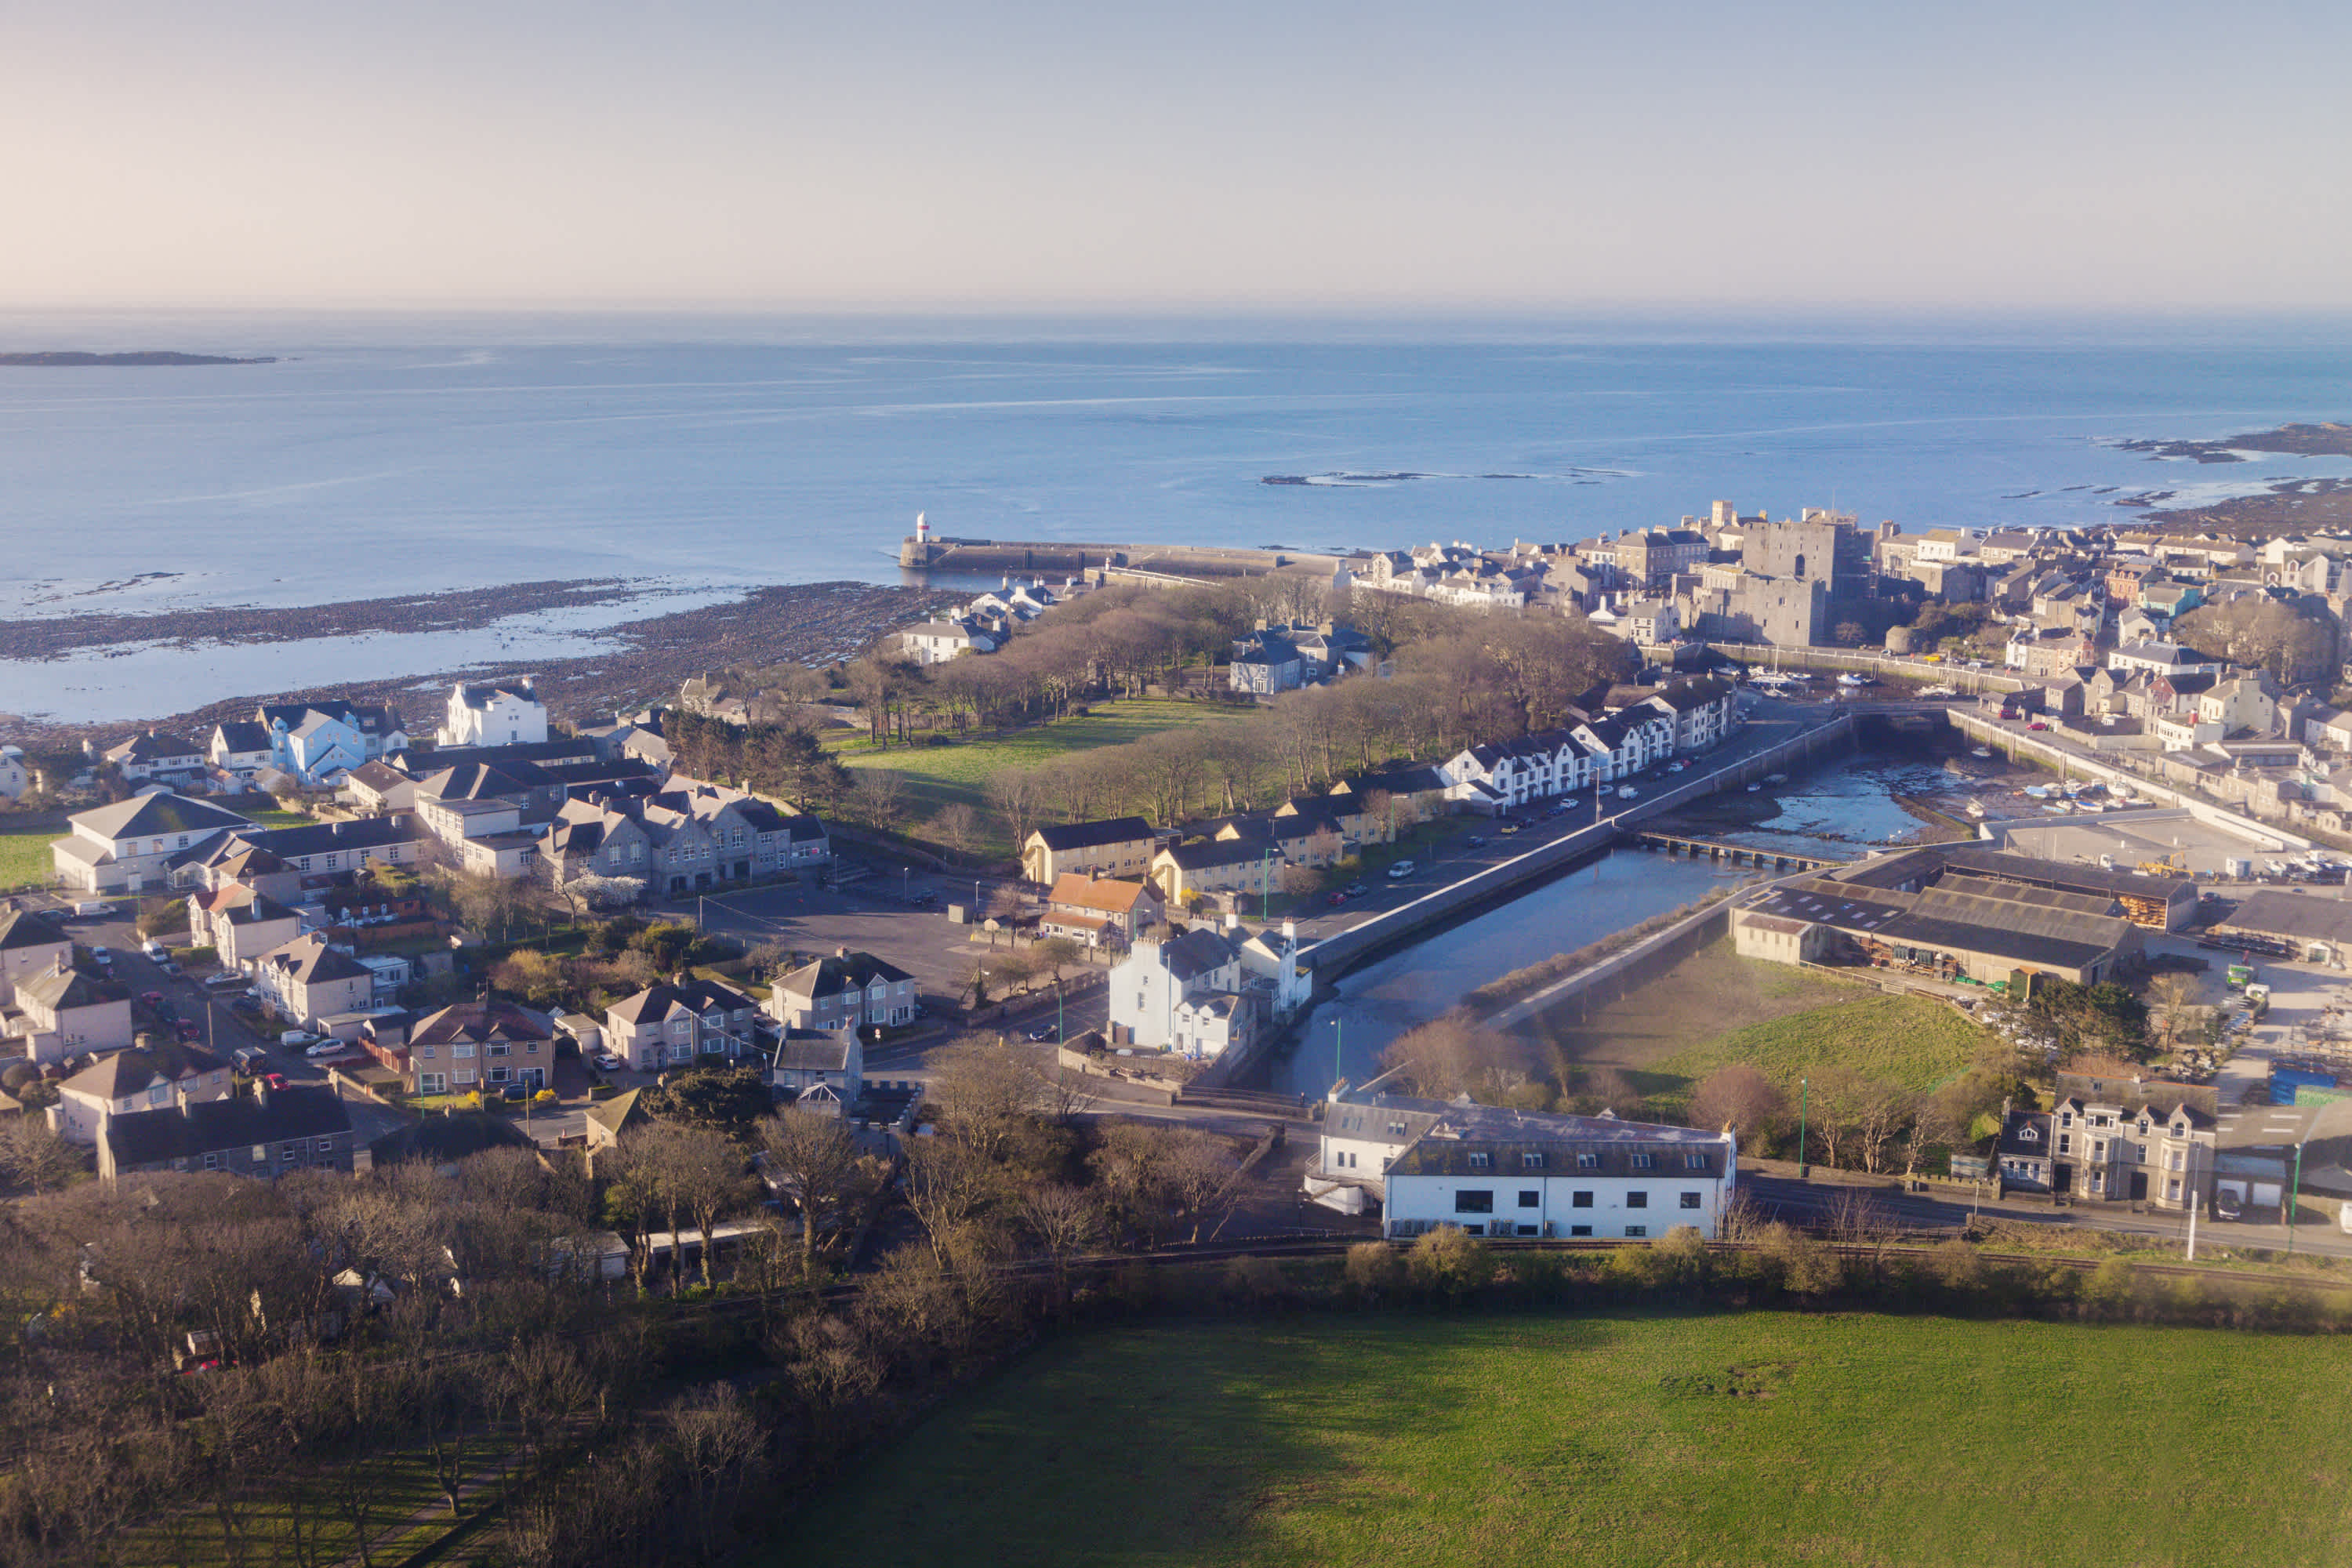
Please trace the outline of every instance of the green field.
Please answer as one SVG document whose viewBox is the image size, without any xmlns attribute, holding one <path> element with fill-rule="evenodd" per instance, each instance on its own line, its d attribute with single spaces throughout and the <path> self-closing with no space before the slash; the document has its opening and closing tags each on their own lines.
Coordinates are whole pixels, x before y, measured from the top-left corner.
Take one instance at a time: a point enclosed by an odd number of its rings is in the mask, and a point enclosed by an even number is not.
<svg viewBox="0 0 2352 1568">
<path fill-rule="evenodd" d="M 54 861 L 49 846 L 63 834 L 55 828 L 28 832 L 0 833 L 0 889 L 32 884 L 47 886 L 53 881 Z"/>
<path fill-rule="evenodd" d="M 1800 1077 L 1834 1067 L 1847 1068 L 1874 1081 L 1913 1090 L 1931 1089 L 1963 1072 L 1987 1041 L 1987 1031 L 1942 1005 L 1917 997 L 1873 994 L 1750 1025 L 1717 1036 L 1659 1061 L 1634 1078 L 1654 1105 L 1676 1103 L 1713 1069 L 1733 1062 L 1747 1062 L 1793 1093 Z"/>
<path fill-rule="evenodd" d="M 1126 700 L 1094 704 L 1087 715 L 1063 720 L 1004 736 L 940 746 L 895 746 L 884 751 L 843 747 L 835 754 L 849 768 L 890 767 L 906 775 L 906 817 L 918 834 L 924 820 L 950 803 L 961 802 L 987 812 L 986 781 L 1003 770 L 1033 768 L 1076 752 L 1132 742 L 1170 729 L 1234 717 L 1234 710 L 1209 704 L 1160 700 Z M 985 821 L 992 854 L 1010 857 L 1015 847 L 997 837 L 997 824 Z"/>
<path fill-rule="evenodd" d="M 1764 1312 L 1697 1318 L 1392 1315 L 1157 1325 L 1067 1334 L 941 1407 L 899 1444 L 852 1467 L 801 1514 L 776 1520 L 765 1562 L 777 1564 L 1632 1564 L 2310 1565 L 2352 1563 L 2352 1423 L 2334 1392 L 2352 1372 L 2352 1342 L 2213 1331 Z"/>
</svg>

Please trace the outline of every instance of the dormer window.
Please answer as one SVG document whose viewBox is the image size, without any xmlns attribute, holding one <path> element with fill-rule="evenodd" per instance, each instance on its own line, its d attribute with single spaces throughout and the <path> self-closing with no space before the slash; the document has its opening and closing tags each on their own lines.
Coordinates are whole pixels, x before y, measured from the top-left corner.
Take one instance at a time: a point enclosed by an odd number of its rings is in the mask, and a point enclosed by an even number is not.
<svg viewBox="0 0 2352 1568">
<path fill-rule="evenodd" d="M 2019 1138 L 2023 1142 L 2039 1142 L 2039 1131 L 2037 1127 L 2029 1124 L 2020 1130 Z"/>
<path fill-rule="evenodd" d="M 1539 1152 L 1525 1152 L 1522 1157 L 1523 1168 L 1540 1169 L 1544 1164 L 1544 1155 Z"/>
<path fill-rule="evenodd" d="M 1577 1157 L 1578 1169 L 1598 1169 L 1599 1158 L 1596 1152 L 1580 1152 Z"/>
<path fill-rule="evenodd" d="M 2189 1127 L 2185 1121 L 2175 1122 L 2172 1128 L 2172 1134 L 2177 1137 L 2186 1137 L 2189 1132 Z"/>
<path fill-rule="evenodd" d="M 1491 1163 L 1491 1155 L 1486 1152 L 1472 1152 L 1467 1156 L 1467 1162 L 1472 1169 L 1486 1169 Z"/>
</svg>

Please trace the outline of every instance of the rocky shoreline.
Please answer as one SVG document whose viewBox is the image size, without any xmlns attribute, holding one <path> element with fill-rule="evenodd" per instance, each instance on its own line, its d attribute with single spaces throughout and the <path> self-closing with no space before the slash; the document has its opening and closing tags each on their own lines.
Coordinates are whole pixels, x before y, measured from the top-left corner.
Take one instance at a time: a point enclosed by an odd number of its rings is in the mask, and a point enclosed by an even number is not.
<svg viewBox="0 0 2352 1568">
<path fill-rule="evenodd" d="M 255 704 L 341 695 L 398 705 L 414 732 L 430 733 L 440 700 L 430 689 L 457 680 L 534 676 L 552 715 L 579 724 L 674 695 L 682 680 L 717 668 L 792 662 L 818 665 L 856 657 L 890 632 L 917 620 L 938 595 L 922 588 L 836 582 L 763 586 L 730 601 L 624 622 L 593 634 L 606 647 L 572 658 L 470 665 L 318 689 L 231 695 L 194 710 L 124 723 L 86 725 L 0 715 L 0 740 L 36 749 L 77 745 L 86 736 L 113 740 L 147 724 L 199 737 L 218 721 L 249 718 Z M 269 641 L 383 631 L 463 631 L 523 613 L 633 598 L 644 590 L 614 580 L 586 580 L 272 611 L 196 611 L 154 616 L 104 616 L 0 623 L 0 657 L 41 658 L 121 641 Z M 245 616 L 267 616 L 269 625 L 256 635 L 235 635 Z"/>
</svg>

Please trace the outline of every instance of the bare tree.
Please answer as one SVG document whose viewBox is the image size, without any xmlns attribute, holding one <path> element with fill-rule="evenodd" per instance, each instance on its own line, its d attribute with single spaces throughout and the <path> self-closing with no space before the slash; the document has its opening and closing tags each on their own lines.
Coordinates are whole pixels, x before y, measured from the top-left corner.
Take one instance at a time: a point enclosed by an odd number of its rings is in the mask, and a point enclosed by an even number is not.
<svg viewBox="0 0 2352 1568">
<path fill-rule="evenodd" d="M 904 775 L 894 767 L 879 763 L 853 770 L 853 794 L 862 818 L 877 830 L 888 831 L 896 826 L 902 813 L 904 795 Z"/>
<path fill-rule="evenodd" d="M 870 1165 L 848 1131 L 832 1118 L 789 1110 L 760 1125 L 760 1142 L 766 1175 L 798 1205 L 802 1217 L 801 1271 L 804 1279 L 813 1274 L 820 1237 L 834 1233 L 843 1216 L 872 1190 Z"/>
<path fill-rule="evenodd" d="M 939 1112 L 940 1129 L 947 1136 L 985 1160 L 1000 1158 L 1021 1126 L 1033 1115 L 1041 1099 L 1041 1076 L 1031 1056 L 983 1037 L 968 1036 L 935 1057 L 929 1097 Z"/>
<path fill-rule="evenodd" d="M 987 798 L 1017 851 L 1037 822 L 1042 805 L 1042 789 L 1034 770 L 1003 769 L 990 776 L 986 787 Z"/>
<path fill-rule="evenodd" d="M 1788 1108 L 1785 1095 L 1757 1068 L 1746 1063 L 1732 1063 L 1717 1069 L 1701 1081 L 1691 1101 L 1691 1121 L 1696 1127 L 1726 1129 L 1736 1132 L 1743 1143 L 1756 1143 L 1774 1134 L 1786 1123 Z"/>
<path fill-rule="evenodd" d="M 1083 1190 L 1062 1184 L 1053 1184 L 1025 1191 L 1019 1203 L 1023 1221 L 1053 1261 L 1055 1298 L 1057 1306 L 1067 1300 L 1067 1263 L 1094 1236 L 1100 1217 L 1096 1205 Z"/>
<path fill-rule="evenodd" d="M 938 842 L 958 858 L 970 858 L 980 841 L 978 815 L 971 805 L 961 802 L 952 802 L 938 810 L 931 821 L 931 833 Z"/>
</svg>

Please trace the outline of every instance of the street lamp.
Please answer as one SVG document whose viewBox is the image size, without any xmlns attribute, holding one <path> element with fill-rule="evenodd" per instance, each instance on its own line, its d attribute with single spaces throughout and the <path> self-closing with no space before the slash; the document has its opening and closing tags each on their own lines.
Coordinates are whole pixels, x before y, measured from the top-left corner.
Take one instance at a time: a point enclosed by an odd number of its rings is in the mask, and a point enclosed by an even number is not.
<svg viewBox="0 0 2352 1568">
<path fill-rule="evenodd" d="M 2294 1232 L 2297 1212 L 2296 1196 L 2300 1183 L 2300 1171 L 2304 1150 L 2303 1142 L 2299 1140 L 2296 1145 L 2292 1176 L 2286 1197 L 2287 1253 L 2292 1257 L 2294 1247 Z"/>
<path fill-rule="evenodd" d="M 1800 1139 L 1798 1152 L 1799 1174 L 1801 1179 L 1809 1179 L 1809 1163 L 1806 1156 L 1806 1129 L 1809 1108 L 1809 1077 L 1802 1077 L 1801 1080 L 1801 1109 Z"/>
<path fill-rule="evenodd" d="M 1335 1033 L 1335 1064 L 1334 1092 L 1344 1077 L 1343 1063 L 1343 1018 L 1335 1015 L 1331 1021 Z"/>
</svg>

